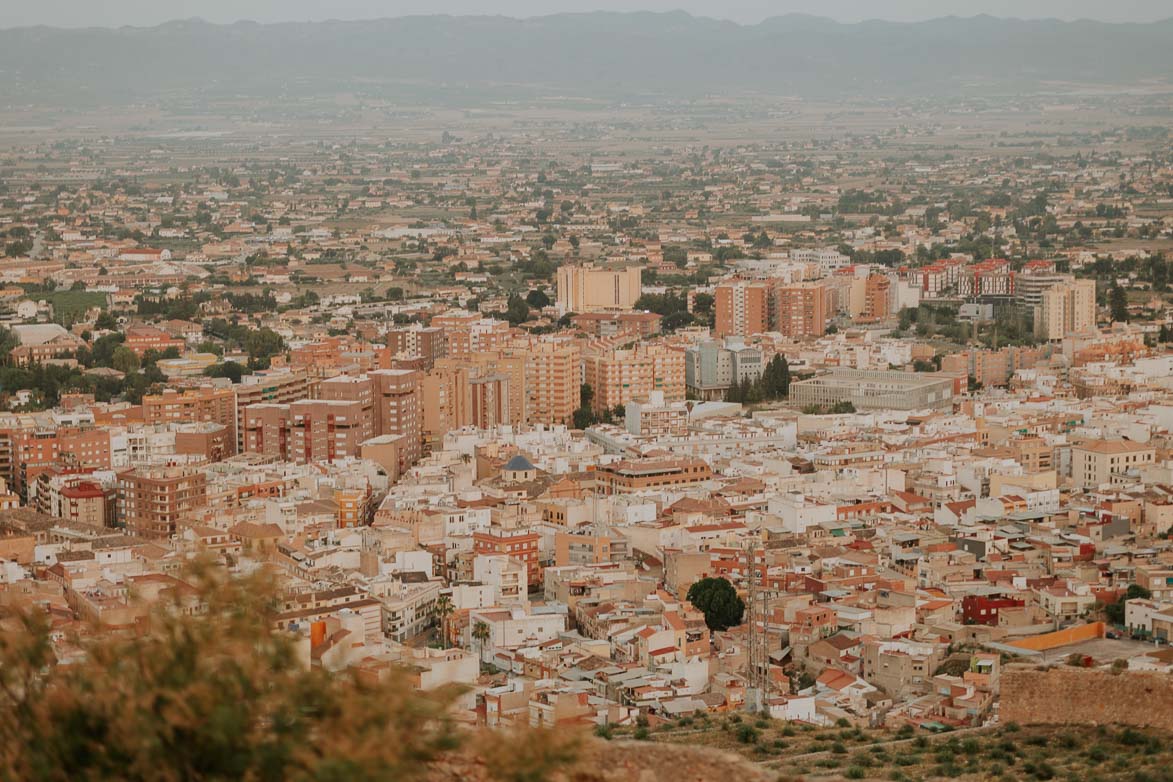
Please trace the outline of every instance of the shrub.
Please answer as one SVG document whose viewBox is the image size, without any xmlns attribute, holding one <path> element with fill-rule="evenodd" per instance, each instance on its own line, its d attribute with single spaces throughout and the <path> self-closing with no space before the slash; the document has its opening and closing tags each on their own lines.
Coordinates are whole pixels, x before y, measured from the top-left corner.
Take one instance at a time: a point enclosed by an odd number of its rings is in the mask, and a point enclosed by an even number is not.
<svg viewBox="0 0 1173 782">
<path fill-rule="evenodd" d="M 1046 762 L 1039 762 L 1036 766 L 1033 772 L 1036 779 L 1043 780 L 1049 780 L 1055 777 L 1055 769 Z"/>
<path fill-rule="evenodd" d="M 1124 729 L 1117 738 L 1118 742 L 1126 746 L 1140 746 L 1146 743 L 1148 739 L 1144 734 L 1129 727 Z"/>
<path fill-rule="evenodd" d="M 758 737 L 758 733 L 756 729 L 749 725 L 740 725 L 735 732 L 735 736 L 740 743 L 746 744 L 755 743 Z"/>
<path fill-rule="evenodd" d="M 862 768 L 853 766 L 847 769 L 844 775 L 848 779 L 864 779 L 866 776 L 866 771 Z"/>
<path fill-rule="evenodd" d="M 649 732 L 647 727 L 643 726 L 638 726 L 632 735 L 634 739 L 643 741 L 648 740 L 649 736 Z"/>
<path fill-rule="evenodd" d="M 875 761 L 872 756 L 865 751 L 862 751 L 855 754 L 852 759 L 854 764 L 861 767 L 869 767 L 874 765 Z"/>
</svg>

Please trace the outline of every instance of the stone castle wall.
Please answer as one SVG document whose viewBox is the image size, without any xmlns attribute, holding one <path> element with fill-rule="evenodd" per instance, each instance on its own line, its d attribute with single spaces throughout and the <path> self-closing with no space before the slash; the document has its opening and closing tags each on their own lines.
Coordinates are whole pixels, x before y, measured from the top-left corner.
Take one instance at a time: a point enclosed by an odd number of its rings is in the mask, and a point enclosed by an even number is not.
<svg viewBox="0 0 1173 782">
<path fill-rule="evenodd" d="M 1022 724 L 1115 724 L 1155 727 L 1173 731 L 1173 676 L 1144 672 L 1115 672 L 1061 666 L 1045 671 L 1022 668 L 1008 668 L 1001 676 L 999 715 L 1002 723 L 1016 722 Z"/>
</svg>

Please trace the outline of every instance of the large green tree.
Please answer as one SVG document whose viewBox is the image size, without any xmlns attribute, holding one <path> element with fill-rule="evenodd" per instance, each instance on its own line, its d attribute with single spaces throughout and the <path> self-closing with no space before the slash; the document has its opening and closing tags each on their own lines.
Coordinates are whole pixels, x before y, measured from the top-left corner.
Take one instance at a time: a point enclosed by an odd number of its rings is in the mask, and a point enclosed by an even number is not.
<svg viewBox="0 0 1173 782">
<path fill-rule="evenodd" d="M 1128 322 L 1129 316 L 1126 291 L 1114 282 L 1109 292 L 1109 305 L 1113 322 Z"/>
<path fill-rule="evenodd" d="M 692 585 L 687 594 L 688 601 L 705 615 L 706 624 L 711 630 L 720 631 L 741 624 L 744 615 L 745 604 L 732 585 L 726 578 L 702 578 Z"/>
</svg>

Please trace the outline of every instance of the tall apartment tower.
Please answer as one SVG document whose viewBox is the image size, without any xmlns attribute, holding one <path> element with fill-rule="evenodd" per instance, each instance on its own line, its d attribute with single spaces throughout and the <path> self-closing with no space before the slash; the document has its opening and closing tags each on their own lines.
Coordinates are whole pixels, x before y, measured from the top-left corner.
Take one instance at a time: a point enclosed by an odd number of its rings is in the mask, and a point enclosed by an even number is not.
<svg viewBox="0 0 1173 782">
<path fill-rule="evenodd" d="M 891 283 L 887 275 L 877 274 L 870 274 L 865 281 L 865 300 L 862 316 L 865 320 L 878 321 L 887 318 L 890 312 L 889 300 Z"/>
<path fill-rule="evenodd" d="M 598 268 L 588 264 L 579 266 L 566 265 L 559 267 L 557 274 L 557 304 L 565 312 L 581 313 L 602 310 L 630 310 L 641 295 L 641 267 L 633 266 L 615 269 Z"/>
<path fill-rule="evenodd" d="M 389 368 L 355 376 L 340 375 L 322 381 L 318 388 L 321 399 L 303 399 L 288 404 L 268 403 L 253 404 L 244 408 L 243 439 L 245 452 L 268 454 L 292 461 L 332 461 L 337 458 L 360 455 L 362 442 L 384 435 L 402 436 L 402 440 L 397 445 L 402 473 L 422 456 L 422 438 L 421 371 Z"/>
<path fill-rule="evenodd" d="M 654 391 L 662 391 L 666 402 L 682 401 L 685 397 L 685 358 L 684 351 L 661 344 L 642 344 L 630 349 L 614 349 L 583 358 L 584 382 L 590 385 L 594 393 L 592 407 L 597 412 L 623 405 L 637 398 L 646 397 Z"/>
<path fill-rule="evenodd" d="M 206 475 L 202 468 L 173 466 L 157 468 L 128 470 L 118 475 L 118 510 L 120 519 L 132 533 L 155 539 L 165 539 L 176 533 L 180 521 L 190 517 L 193 512 L 207 504 Z"/>
<path fill-rule="evenodd" d="M 312 381 L 305 370 L 267 370 L 242 377 L 240 382 L 232 387 L 236 397 L 236 431 L 238 439 L 238 452 L 250 451 L 246 443 L 245 426 L 245 418 L 247 407 L 258 404 L 284 404 L 314 396 L 316 389 L 316 379 Z"/>
<path fill-rule="evenodd" d="M 166 389 L 160 394 L 145 394 L 142 399 L 144 418 L 145 423 L 181 423 L 210 422 L 223 425 L 228 431 L 231 442 L 231 454 L 237 451 L 237 420 L 236 393 L 233 387 L 216 388 L 209 385 L 186 390 Z"/>
<path fill-rule="evenodd" d="M 372 379 L 375 415 L 375 430 L 377 435 L 402 435 L 404 439 L 400 450 L 401 472 L 417 462 L 422 456 L 422 436 L 423 416 L 421 401 L 422 372 L 413 370 L 378 370 L 367 375 Z"/>
<path fill-rule="evenodd" d="M 776 286 L 774 293 L 774 309 L 772 321 L 773 330 L 793 339 L 800 339 L 820 336 L 825 334 L 828 315 L 828 294 L 825 286 L 817 282 L 800 282 Z"/>
<path fill-rule="evenodd" d="M 770 299 L 770 288 L 767 284 L 742 281 L 735 281 L 717 286 L 715 292 L 715 336 L 719 338 L 734 335 L 749 335 L 762 333 L 769 330 Z"/>
<path fill-rule="evenodd" d="M 1048 288 L 1042 292 L 1040 303 L 1035 310 L 1035 331 L 1037 337 L 1051 341 L 1059 340 L 1068 334 L 1093 330 L 1096 325 L 1096 294 L 1095 281 L 1087 279 L 1076 279 Z"/>
</svg>

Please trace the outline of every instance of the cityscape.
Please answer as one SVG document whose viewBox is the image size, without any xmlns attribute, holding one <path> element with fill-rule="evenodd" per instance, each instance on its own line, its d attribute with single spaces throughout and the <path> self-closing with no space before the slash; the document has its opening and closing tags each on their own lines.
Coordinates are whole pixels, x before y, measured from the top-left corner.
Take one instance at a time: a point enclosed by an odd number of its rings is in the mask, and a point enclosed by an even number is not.
<svg viewBox="0 0 1173 782">
<path fill-rule="evenodd" d="M 440 67 L 379 82 L 335 52 L 291 69 L 324 75 L 189 83 L 174 63 L 99 91 L 68 69 L 114 57 L 103 35 L 218 37 L 226 27 L 194 22 L 123 31 L 14 28 L 0 33 L 30 47 L 65 46 L 60 73 L 32 76 L 0 59 L 0 230 L 0 711 L 0 779 L 710 780 L 966 779 L 1166 780 L 1173 770 L 1173 103 L 1173 21 L 1153 23 L 1132 64 L 1097 79 L 1086 62 L 1063 80 L 1011 50 L 999 65 L 1018 78 L 943 63 L 941 73 L 905 83 L 890 61 L 852 85 L 836 66 L 817 91 L 768 86 L 768 71 L 740 80 L 706 48 L 693 66 L 729 83 L 668 84 L 653 65 L 627 82 L 567 83 L 578 71 L 560 64 L 522 84 L 500 60 L 453 82 Z M 228 64 L 285 56 L 282 25 L 263 25 L 201 51 Z M 594 37 L 623 14 L 535 19 Z M 703 25 L 698 16 L 650 14 L 632 26 Z M 1082 22 L 1032 22 L 1051 45 Z M 422 17 L 466 37 L 464 17 Z M 1103 41 L 1142 32 L 1104 24 Z M 818 65 L 796 55 L 788 80 Z"/>
</svg>

